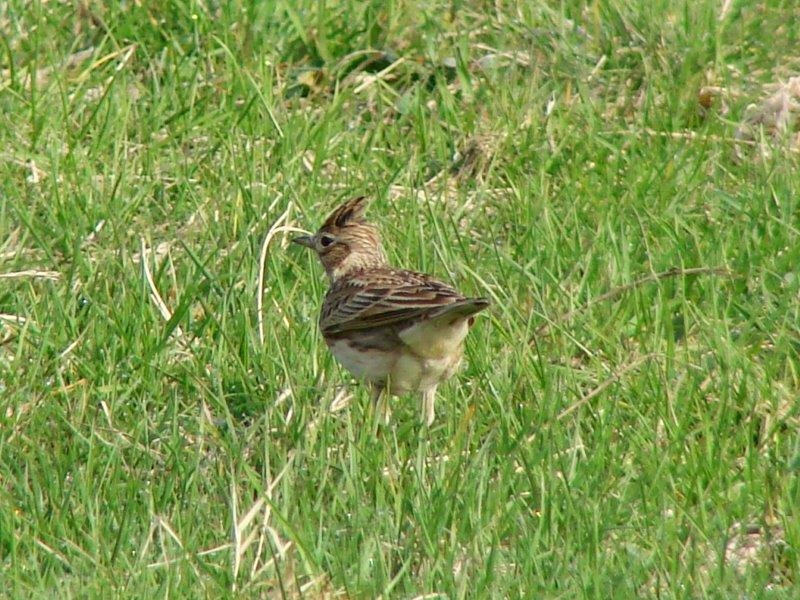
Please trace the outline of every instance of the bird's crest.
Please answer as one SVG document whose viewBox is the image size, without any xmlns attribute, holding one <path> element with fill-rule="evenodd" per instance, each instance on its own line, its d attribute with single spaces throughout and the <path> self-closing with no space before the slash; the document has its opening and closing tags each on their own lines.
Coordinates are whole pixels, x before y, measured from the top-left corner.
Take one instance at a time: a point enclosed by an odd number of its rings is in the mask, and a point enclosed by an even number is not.
<svg viewBox="0 0 800 600">
<path fill-rule="evenodd" d="M 369 201 L 366 196 L 360 196 L 347 201 L 337 208 L 326 220 L 321 227 L 321 229 L 341 228 L 351 224 L 367 222 L 364 217 Z"/>
</svg>

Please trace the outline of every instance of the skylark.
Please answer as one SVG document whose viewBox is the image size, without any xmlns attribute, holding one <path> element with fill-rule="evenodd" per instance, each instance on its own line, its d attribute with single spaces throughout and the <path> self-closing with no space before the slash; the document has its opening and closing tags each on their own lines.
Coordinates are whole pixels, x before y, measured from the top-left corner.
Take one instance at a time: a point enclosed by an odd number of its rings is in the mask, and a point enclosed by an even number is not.
<svg viewBox="0 0 800 600">
<path fill-rule="evenodd" d="M 368 202 L 364 196 L 344 203 L 331 214 L 315 234 L 297 237 L 293 241 L 315 251 L 323 265 L 330 281 L 330 287 L 325 297 L 319 321 L 324 340 L 336 359 L 350 372 L 370 385 L 376 401 L 385 390 L 390 396 L 421 391 L 423 420 L 429 425 L 433 422 L 436 386 L 455 373 L 461 361 L 464 341 L 476 313 L 490 306 L 488 299 L 464 297 L 452 287 L 426 274 L 395 268 L 389 265 L 376 228 L 365 220 L 364 215 Z"/>
</svg>

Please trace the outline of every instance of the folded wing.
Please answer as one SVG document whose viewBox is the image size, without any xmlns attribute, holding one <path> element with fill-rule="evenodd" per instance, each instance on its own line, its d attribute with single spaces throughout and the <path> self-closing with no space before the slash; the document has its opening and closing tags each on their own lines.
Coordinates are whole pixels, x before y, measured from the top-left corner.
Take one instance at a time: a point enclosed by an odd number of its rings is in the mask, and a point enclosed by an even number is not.
<svg viewBox="0 0 800 600">
<path fill-rule="evenodd" d="M 370 269 L 368 276 L 360 277 L 356 275 L 348 278 L 329 290 L 325 309 L 320 318 L 320 326 L 324 335 L 334 335 L 347 332 L 387 326 L 423 317 L 433 319 L 465 318 L 488 306 L 488 300 L 465 298 L 452 287 L 429 276 L 417 272 L 390 269 L 380 270 Z"/>
</svg>

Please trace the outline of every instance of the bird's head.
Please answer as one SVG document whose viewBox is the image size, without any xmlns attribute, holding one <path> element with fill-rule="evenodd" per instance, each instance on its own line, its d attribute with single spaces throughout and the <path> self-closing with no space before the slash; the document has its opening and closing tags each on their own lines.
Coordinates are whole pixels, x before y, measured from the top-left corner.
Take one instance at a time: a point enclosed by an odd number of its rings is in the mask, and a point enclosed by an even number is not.
<svg viewBox="0 0 800 600">
<path fill-rule="evenodd" d="M 330 280 L 334 282 L 343 275 L 358 269 L 385 265 L 387 260 L 376 228 L 365 220 L 364 214 L 369 200 L 362 196 L 347 201 L 337 208 L 325 221 L 314 235 L 305 235 L 294 238 L 293 242 L 314 250 L 320 259 Z"/>
</svg>

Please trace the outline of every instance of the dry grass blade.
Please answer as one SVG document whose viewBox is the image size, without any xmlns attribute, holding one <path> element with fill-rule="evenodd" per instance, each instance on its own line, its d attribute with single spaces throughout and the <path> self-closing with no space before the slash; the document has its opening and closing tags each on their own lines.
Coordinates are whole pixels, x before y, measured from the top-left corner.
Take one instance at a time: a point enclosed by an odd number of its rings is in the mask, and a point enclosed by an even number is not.
<svg viewBox="0 0 800 600">
<path fill-rule="evenodd" d="M 233 542 L 232 546 L 233 550 L 233 562 L 232 567 L 234 586 L 241 566 L 241 562 L 244 555 L 248 548 L 252 543 L 257 532 L 255 531 L 244 537 L 242 536 L 253 520 L 265 505 L 265 501 L 260 497 L 247 512 L 241 520 L 238 519 L 238 498 L 236 482 L 232 480 L 230 484 L 231 496 L 231 509 L 233 525 L 232 532 Z"/>
<path fill-rule="evenodd" d="M 267 543 L 267 536 L 271 537 L 278 550 L 278 557 L 282 558 L 288 549 L 292 546 L 292 542 L 282 542 L 277 533 L 269 524 L 272 513 L 271 503 L 274 490 L 293 464 L 294 455 L 291 455 L 283 469 L 269 482 L 264 497 L 258 498 L 240 519 L 239 514 L 239 497 L 235 475 L 232 475 L 230 483 L 230 506 L 232 522 L 232 542 L 230 546 L 232 550 L 231 563 L 233 590 L 237 589 L 239 577 L 246 553 L 258 539 L 254 560 L 250 570 L 250 581 L 254 580 L 266 568 L 274 563 L 275 556 L 261 565 L 260 558 Z M 260 526 L 254 528 L 253 525 L 259 515 L 263 515 Z"/>
<path fill-rule="evenodd" d="M 537 328 L 535 335 L 527 343 L 532 344 L 537 336 L 544 336 L 549 335 L 553 327 L 571 320 L 578 314 L 597 304 L 615 299 L 628 292 L 647 284 L 674 277 L 694 275 L 708 275 L 730 277 L 735 276 L 730 270 L 724 267 L 695 267 L 686 269 L 674 268 L 661 272 L 645 276 L 631 283 L 617 287 L 591 300 L 580 307 L 564 314 Z"/>
<path fill-rule="evenodd" d="M 152 538 L 155 531 L 159 531 L 163 533 L 159 538 L 161 541 L 161 553 L 163 557 L 161 561 L 148 564 L 149 568 L 167 567 L 178 561 L 181 561 L 192 558 L 185 551 L 185 545 L 180 537 L 168 521 L 160 515 L 155 515 L 149 537 Z M 166 540 L 163 534 L 174 542 L 182 552 L 179 556 L 169 556 L 167 547 L 164 543 Z M 192 560 L 188 560 L 195 574 L 199 578 L 199 572 L 196 564 Z M 151 540 L 148 540 L 147 546 Z"/>
<path fill-rule="evenodd" d="M 636 130 L 615 130 L 608 133 L 615 135 L 628 136 L 632 135 L 640 137 L 648 136 L 684 140 L 700 140 L 717 143 L 724 143 L 749 146 L 756 146 L 755 142 L 751 140 L 719 136 L 699 133 L 691 130 L 677 131 L 660 131 L 648 128 Z"/>
<path fill-rule="evenodd" d="M 72 567 L 69 561 L 64 554 L 55 549 L 36 538 L 35 544 L 49 555 L 56 559 L 68 568 Z"/>
<path fill-rule="evenodd" d="M 364 75 L 364 81 L 354 88 L 353 92 L 357 95 L 383 79 L 390 73 L 405 62 L 405 59 L 401 57 L 379 72 L 374 75 Z"/>
<path fill-rule="evenodd" d="M 0 313 L 0 321 L 13 325 L 22 326 L 29 321 L 29 319 L 20 315 L 8 314 Z"/>
<path fill-rule="evenodd" d="M 723 0 L 718 17 L 718 21 L 720 22 L 724 21 L 727 17 L 730 11 L 733 1 L 731 0 Z"/>
<path fill-rule="evenodd" d="M 171 526 L 164 518 L 160 516 L 156 516 L 156 522 L 159 527 L 160 528 L 167 533 L 170 538 L 181 548 L 185 547 L 184 546 L 180 538 Z"/>
<path fill-rule="evenodd" d="M 61 273 L 55 271 L 25 270 L 23 271 L 0 273 L 0 279 L 21 279 L 25 278 L 44 279 L 55 281 L 61 279 Z"/>
<path fill-rule="evenodd" d="M 620 380 L 625 374 L 635 369 L 644 363 L 650 360 L 662 356 L 658 353 L 650 353 L 645 355 L 641 356 L 626 364 L 576 402 L 560 412 L 556 419 L 561 420 L 582 406 L 589 402 L 615 382 Z"/>
<path fill-rule="evenodd" d="M 276 220 L 270 228 L 267 233 L 262 244 L 259 256 L 259 267 L 256 296 L 257 323 L 259 338 L 259 342 L 263 345 L 265 341 L 264 314 L 265 276 L 266 264 L 270 243 L 278 233 L 286 232 L 307 233 L 305 230 L 295 227 L 282 225 L 288 218 L 290 213 L 294 206 L 291 200 L 286 209 Z"/>
<path fill-rule="evenodd" d="M 87 60 L 94 54 L 95 48 L 91 47 L 74 53 L 66 57 L 60 64 L 47 66 L 32 70 L 25 74 L 22 80 L 23 87 L 28 87 L 33 80 L 38 88 L 44 85 L 50 80 L 52 73 L 60 73 L 66 70 L 74 68 Z M 11 78 L 13 71 L 10 69 L 3 69 L 0 73 L 0 89 L 7 87 L 11 82 Z"/>
<path fill-rule="evenodd" d="M 140 238 L 140 251 L 142 270 L 144 276 L 148 287 L 150 291 L 150 297 L 154 304 L 165 321 L 169 321 L 172 317 L 172 313 L 163 299 L 156 286 L 148 263 L 148 259 L 150 251 L 145 242 L 144 238 Z M 183 335 L 179 326 L 174 331 L 179 335 Z"/>
<path fill-rule="evenodd" d="M 168 322 L 172 319 L 173 313 L 169 308 L 157 288 L 150 269 L 148 260 L 151 253 L 150 249 L 146 245 L 144 238 L 140 238 L 140 260 L 144 277 L 150 292 L 150 298 L 165 321 Z M 190 341 L 186 339 L 183 330 L 177 323 L 169 336 L 174 338 L 183 350 L 187 350 L 190 346 Z"/>
<path fill-rule="evenodd" d="M 274 556 L 259 568 L 259 561 L 266 544 L 266 538 L 265 533 L 269 532 L 279 550 L 281 558 L 291 546 L 293 542 L 281 543 L 276 532 L 269 526 L 269 522 L 271 515 L 271 504 L 267 504 L 266 508 L 264 511 L 260 537 L 255 559 L 251 569 L 251 580 L 256 578 L 260 572 L 261 572 L 274 562 Z M 266 496 L 271 503 L 273 497 L 273 493 L 275 488 L 288 471 L 291 466 L 293 465 L 295 454 L 291 453 L 284 468 L 270 482 L 266 491 Z"/>
</svg>

